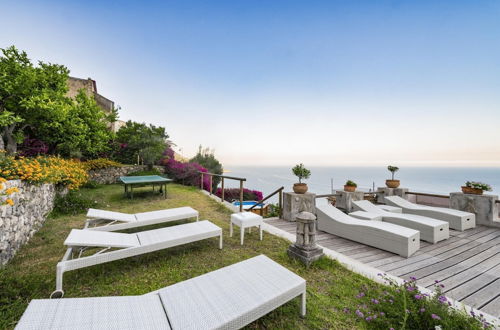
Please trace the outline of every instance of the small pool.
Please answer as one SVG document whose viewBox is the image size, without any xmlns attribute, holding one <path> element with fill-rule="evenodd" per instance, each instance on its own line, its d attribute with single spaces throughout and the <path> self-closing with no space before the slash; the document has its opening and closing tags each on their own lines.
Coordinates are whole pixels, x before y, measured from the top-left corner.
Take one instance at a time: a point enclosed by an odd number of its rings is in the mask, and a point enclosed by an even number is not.
<svg viewBox="0 0 500 330">
<path fill-rule="evenodd" d="M 245 210 L 255 205 L 258 205 L 254 208 L 259 208 L 267 206 L 261 202 L 259 205 L 257 201 L 243 201 L 242 204 Z M 234 203 L 233 201 L 233 205 L 238 207 L 240 206 L 240 202 L 239 201 L 235 201 Z"/>
</svg>

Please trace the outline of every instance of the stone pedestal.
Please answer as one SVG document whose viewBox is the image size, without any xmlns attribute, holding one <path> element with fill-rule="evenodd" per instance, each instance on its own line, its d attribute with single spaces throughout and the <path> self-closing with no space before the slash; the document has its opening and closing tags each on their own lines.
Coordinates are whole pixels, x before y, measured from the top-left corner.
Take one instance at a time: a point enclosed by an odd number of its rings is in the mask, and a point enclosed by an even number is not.
<svg viewBox="0 0 500 330">
<path fill-rule="evenodd" d="M 308 267 L 312 263 L 320 258 L 323 254 L 323 250 L 316 245 L 316 217 L 313 213 L 307 212 L 300 212 L 296 218 L 297 225 L 296 234 L 296 242 L 289 247 L 287 251 L 289 257 L 297 259 L 304 263 Z"/>
<path fill-rule="evenodd" d="M 335 196 L 336 198 L 336 202 L 335 207 L 336 207 L 340 209 L 349 213 L 354 211 L 354 207 L 352 203 L 352 201 L 356 201 L 363 200 L 364 198 L 364 193 L 362 192 L 354 191 L 356 192 L 337 191 Z"/>
<path fill-rule="evenodd" d="M 499 211 L 497 202 L 498 196 L 496 195 L 483 195 L 465 194 L 461 192 L 450 193 L 450 208 L 473 213 L 476 215 L 476 224 L 494 227 L 500 227 Z"/>
<path fill-rule="evenodd" d="M 395 195 L 406 199 L 406 193 L 408 192 L 408 188 L 396 188 L 378 187 L 377 190 L 377 203 L 384 204 L 385 204 L 385 202 L 384 197 L 391 196 Z"/>
<path fill-rule="evenodd" d="M 298 213 L 304 211 L 306 211 L 315 214 L 315 194 L 311 193 L 299 194 L 292 192 L 285 192 L 283 195 L 283 211 L 282 216 L 284 220 L 291 221 L 295 221 Z"/>
</svg>

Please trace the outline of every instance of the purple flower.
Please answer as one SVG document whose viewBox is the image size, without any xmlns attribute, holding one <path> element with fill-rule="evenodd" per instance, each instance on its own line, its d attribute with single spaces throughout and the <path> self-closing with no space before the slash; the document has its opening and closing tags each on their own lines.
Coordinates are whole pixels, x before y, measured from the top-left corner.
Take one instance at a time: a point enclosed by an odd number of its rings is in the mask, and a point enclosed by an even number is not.
<svg viewBox="0 0 500 330">
<path fill-rule="evenodd" d="M 415 287 L 409 287 L 408 286 L 407 291 L 411 292 L 415 290 Z"/>
<path fill-rule="evenodd" d="M 357 298 L 361 298 L 365 296 L 365 293 L 364 292 L 360 292 L 356 297 Z"/>
<path fill-rule="evenodd" d="M 434 281 L 436 284 L 440 282 L 439 280 L 436 280 Z"/>
<path fill-rule="evenodd" d="M 413 297 L 417 300 L 423 299 L 422 298 L 422 296 L 418 294 L 417 294 Z"/>
<path fill-rule="evenodd" d="M 372 319 L 371 315 L 370 317 L 369 315 L 367 318 L 366 316 L 366 321 L 371 321 Z"/>
<path fill-rule="evenodd" d="M 474 311 L 472 309 L 470 313 L 471 315 L 471 316 L 475 317 L 476 315 Z"/>
<path fill-rule="evenodd" d="M 427 310 L 425 308 L 421 308 L 420 311 L 420 313 L 423 313 Z"/>
<path fill-rule="evenodd" d="M 349 309 L 348 308 L 344 308 L 343 311 L 345 313 L 349 313 Z"/>
<path fill-rule="evenodd" d="M 440 303 L 444 303 L 447 302 L 447 298 L 444 296 L 439 296 L 438 299 Z"/>
<path fill-rule="evenodd" d="M 412 276 L 411 275 L 410 280 L 415 281 L 417 280 L 416 277 Z"/>
<path fill-rule="evenodd" d="M 438 315 L 434 314 L 431 314 L 431 316 L 432 318 L 437 320 L 441 320 L 441 319 Z"/>
<path fill-rule="evenodd" d="M 361 318 L 365 317 L 364 316 L 364 315 L 359 309 L 355 311 L 356 315 Z"/>
<path fill-rule="evenodd" d="M 385 313 L 384 312 L 380 312 L 381 317 L 382 316 L 385 316 Z"/>
<path fill-rule="evenodd" d="M 389 299 L 389 301 L 392 305 L 393 304 L 393 300 L 391 299 Z"/>
<path fill-rule="evenodd" d="M 442 288 L 446 287 L 442 284 L 438 285 Z"/>
<path fill-rule="evenodd" d="M 371 302 L 375 304 L 379 304 L 379 301 L 377 299 L 373 299 L 372 297 Z"/>
</svg>

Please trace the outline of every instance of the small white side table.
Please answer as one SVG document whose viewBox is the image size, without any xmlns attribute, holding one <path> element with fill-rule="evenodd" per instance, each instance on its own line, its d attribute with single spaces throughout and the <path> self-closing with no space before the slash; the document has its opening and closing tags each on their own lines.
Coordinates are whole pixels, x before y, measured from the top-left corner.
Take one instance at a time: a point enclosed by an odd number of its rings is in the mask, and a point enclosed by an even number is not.
<svg viewBox="0 0 500 330">
<path fill-rule="evenodd" d="M 240 227 L 240 236 L 241 246 L 244 242 L 244 232 L 246 228 L 249 228 L 249 232 L 251 227 L 259 227 L 260 235 L 260 240 L 262 240 L 263 236 L 262 228 L 263 220 L 261 216 L 251 212 L 238 212 L 240 213 L 235 213 L 231 215 L 230 228 L 230 237 L 234 236 L 233 235 L 233 225 Z"/>
</svg>

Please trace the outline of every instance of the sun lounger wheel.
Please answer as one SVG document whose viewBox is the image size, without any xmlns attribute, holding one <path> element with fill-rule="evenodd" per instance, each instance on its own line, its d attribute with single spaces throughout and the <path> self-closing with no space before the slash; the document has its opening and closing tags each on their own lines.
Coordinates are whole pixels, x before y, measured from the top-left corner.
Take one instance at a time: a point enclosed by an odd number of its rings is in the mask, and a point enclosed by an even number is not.
<svg viewBox="0 0 500 330">
<path fill-rule="evenodd" d="M 50 296 L 50 299 L 55 299 L 62 298 L 64 295 L 64 291 L 62 290 L 56 290 L 52 292 Z"/>
</svg>

